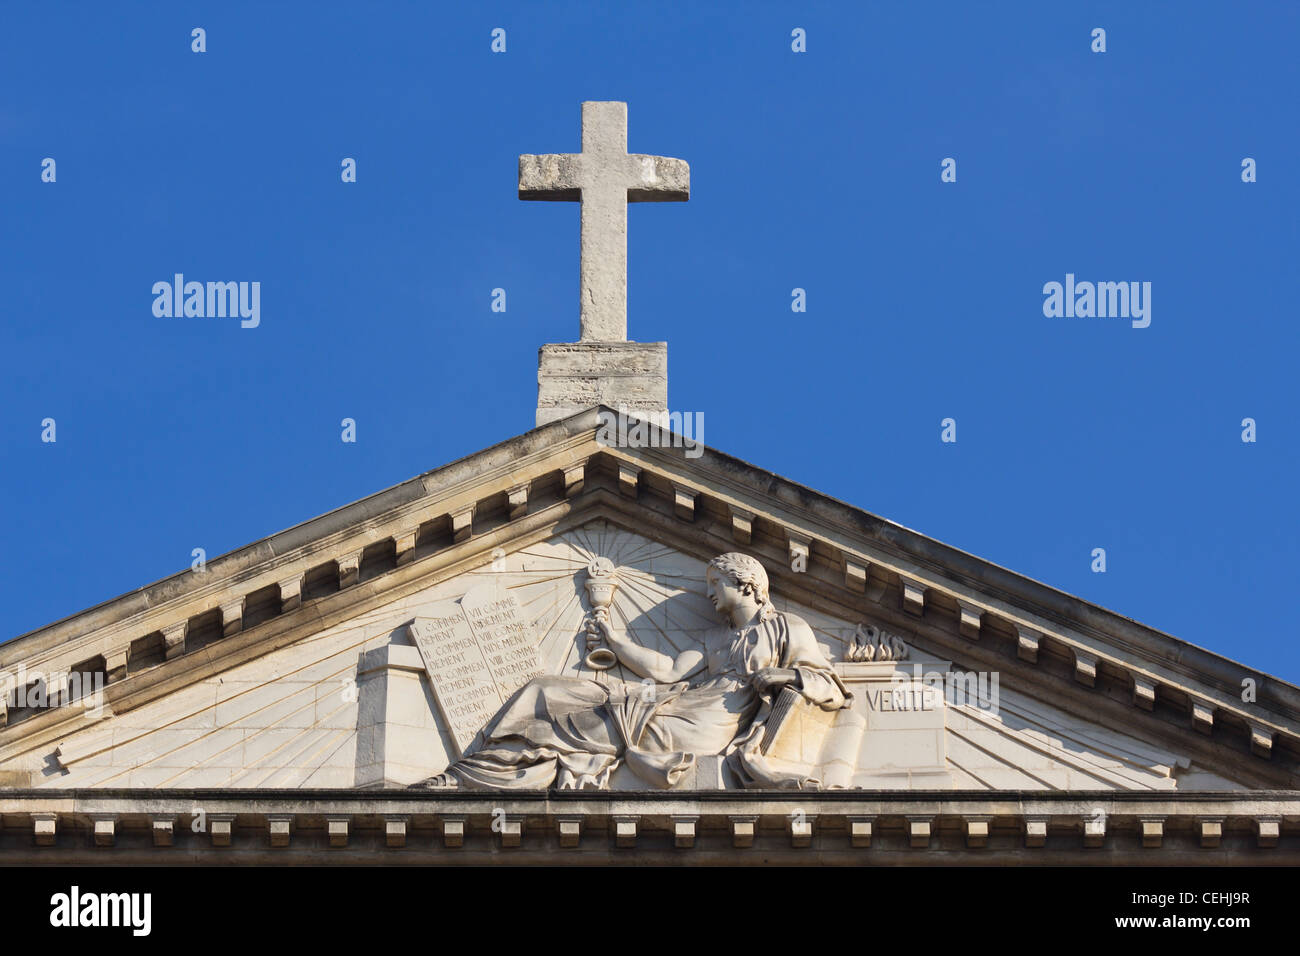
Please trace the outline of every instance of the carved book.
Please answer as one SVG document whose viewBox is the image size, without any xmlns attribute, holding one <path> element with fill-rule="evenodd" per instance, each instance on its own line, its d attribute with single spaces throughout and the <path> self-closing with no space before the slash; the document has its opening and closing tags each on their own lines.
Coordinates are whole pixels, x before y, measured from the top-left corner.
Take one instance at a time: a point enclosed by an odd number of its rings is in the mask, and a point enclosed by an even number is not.
<svg viewBox="0 0 1300 956">
<path fill-rule="evenodd" d="M 793 723 L 799 705 L 804 699 L 802 694 L 791 686 L 786 684 L 782 689 L 772 706 L 771 712 L 766 722 L 761 751 L 766 754 L 771 753 L 778 742 L 784 728 Z"/>
</svg>

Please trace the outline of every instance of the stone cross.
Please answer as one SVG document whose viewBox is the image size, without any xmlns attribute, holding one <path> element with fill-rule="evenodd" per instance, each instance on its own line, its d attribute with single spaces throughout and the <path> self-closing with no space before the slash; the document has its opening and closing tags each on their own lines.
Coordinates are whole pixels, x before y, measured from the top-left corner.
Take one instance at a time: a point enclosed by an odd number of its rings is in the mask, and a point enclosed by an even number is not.
<svg viewBox="0 0 1300 956">
<path fill-rule="evenodd" d="M 683 159 L 627 153 L 627 104 L 623 102 L 582 102 L 582 153 L 519 156 L 519 199 L 581 202 L 580 261 L 581 342 L 623 342 L 627 335 L 627 203 L 685 201 L 689 199 L 689 166 Z"/>
</svg>

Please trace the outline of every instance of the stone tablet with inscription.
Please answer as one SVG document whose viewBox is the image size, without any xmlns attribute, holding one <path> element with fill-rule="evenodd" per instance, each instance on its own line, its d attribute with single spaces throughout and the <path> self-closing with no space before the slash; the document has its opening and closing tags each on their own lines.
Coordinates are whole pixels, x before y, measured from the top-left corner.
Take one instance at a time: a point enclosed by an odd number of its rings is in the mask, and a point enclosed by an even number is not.
<svg viewBox="0 0 1300 956">
<path fill-rule="evenodd" d="M 514 595 L 504 589 L 481 584 L 458 601 L 441 604 L 430 614 L 417 617 L 410 626 L 410 634 L 422 657 L 436 699 L 460 757 L 477 734 L 520 687 L 543 673 L 531 624 Z"/>
</svg>

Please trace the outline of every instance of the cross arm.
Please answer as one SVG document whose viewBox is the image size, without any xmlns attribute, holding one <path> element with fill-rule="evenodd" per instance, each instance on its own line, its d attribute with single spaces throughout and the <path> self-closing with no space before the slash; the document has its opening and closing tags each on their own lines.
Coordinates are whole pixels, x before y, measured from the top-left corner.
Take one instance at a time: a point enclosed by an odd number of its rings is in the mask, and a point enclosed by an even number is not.
<svg viewBox="0 0 1300 956">
<path fill-rule="evenodd" d="M 519 160 L 518 197 L 523 200 L 554 201 L 580 201 L 584 183 L 582 154 L 521 154 Z M 628 154 L 622 176 L 626 180 L 627 202 L 668 202 L 689 200 L 689 163 L 676 158 L 639 154 Z"/>
<path fill-rule="evenodd" d="M 581 197 L 581 154 L 521 154 L 519 158 L 518 175 L 518 195 L 521 200 L 562 201 L 579 201 Z"/>
<path fill-rule="evenodd" d="M 684 160 L 668 157 L 639 154 L 629 154 L 631 173 L 628 189 L 628 202 L 662 202 L 685 201 L 689 200 L 690 182 L 689 164 Z"/>
</svg>

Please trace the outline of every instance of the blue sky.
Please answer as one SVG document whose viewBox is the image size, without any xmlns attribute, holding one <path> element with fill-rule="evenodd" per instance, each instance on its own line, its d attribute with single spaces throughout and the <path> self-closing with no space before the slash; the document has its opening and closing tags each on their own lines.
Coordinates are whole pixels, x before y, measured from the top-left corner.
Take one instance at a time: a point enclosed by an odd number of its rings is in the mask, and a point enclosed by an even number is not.
<svg viewBox="0 0 1300 956">
<path fill-rule="evenodd" d="M 1300 5 L 1278 4 L 745 4 L 477 4 L 449 10 L 422 4 L 129 4 L 123 13 L 89 5 L 8 6 L 0 39 L 0 509 L 0 636 L 14 636 L 188 567 L 193 547 L 220 554 L 532 428 L 538 345 L 577 339 L 578 206 L 516 199 L 517 154 L 578 151 L 581 100 L 628 100 L 631 151 L 678 156 L 691 163 L 692 200 L 630 210 L 629 327 L 633 340 L 669 342 L 670 407 L 705 414 L 707 444 L 1034 578 L 1293 682 L 1300 681 L 1296 628 L 1284 611 L 1297 565 L 1297 184 Z M 155 318 L 151 286 L 179 271 L 191 279 L 260 281 L 261 321 Z M 1043 285 L 1070 273 L 1080 280 L 1151 282 L 1151 323 L 1043 316 Z M 357 159 L 357 183 L 340 182 L 342 158 Z M 807 289 L 807 313 L 791 313 L 792 288 Z M 943 158 L 957 159 L 957 183 L 939 181 Z M 206 29 L 207 53 L 191 52 L 191 28 Z M 340 441 L 342 418 L 357 420 L 357 443 Z M 1241 182 L 1242 158 L 1256 159 L 1258 182 Z M 1242 418 L 1257 420 L 1258 442 L 1242 443 Z M 507 289 L 507 313 L 489 310 L 495 287 Z M 957 443 L 939 441 L 945 417 L 957 420 Z M 1090 51 L 1093 27 L 1107 30 L 1105 54 Z M 793 28 L 807 30 L 807 53 L 791 52 Z M 489 50 L 494 27 L 506 29 L 506 53 Z M 42 419 L 55 418 L 57 442 L 41 442 Z M 56 159 L 56 183 L 41 182 L 43 158 Z M 1096 547 L 1106 548 L 1107 572 L 1090 570 Z"/>
</svg>

